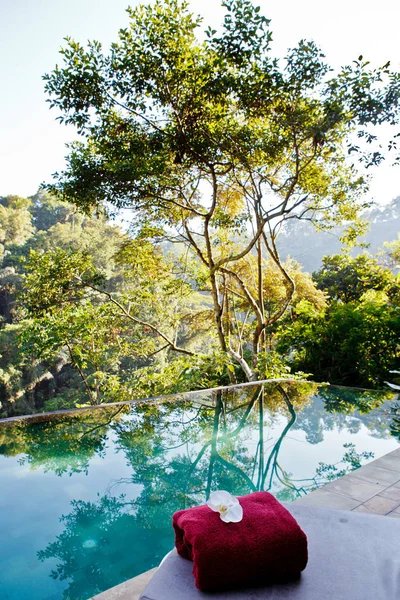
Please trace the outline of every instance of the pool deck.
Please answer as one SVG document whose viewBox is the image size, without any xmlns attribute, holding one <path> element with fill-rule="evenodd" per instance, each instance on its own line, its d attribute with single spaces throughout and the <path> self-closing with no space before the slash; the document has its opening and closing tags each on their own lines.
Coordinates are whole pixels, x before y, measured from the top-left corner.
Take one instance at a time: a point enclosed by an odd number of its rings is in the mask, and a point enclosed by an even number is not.
<svg viewBox="0 0 400 600">
<path fill-rule="evenodd" d="M 380 458 L 375 460 L 345 476 L 340 478 L 305 496 L 295 501 L 297 503 L 312 505 L 322 507 L 383 515 L 394 518 L 400 518 L 400 447 L 394 451 Z"/>
<path fill-rule="evenodd" d="M 380 458 L 375 460 L 345 476 L 338 479 L 307 495 L 295 501 L 296 503 L 307 504 L 322 507 L 383 515 L 392 518 L 400 518 L 400 447 L 394 451 Z M 156 570 L 155 568 L 93 597 L 88 600 L 137 600 Z"/>
</svg>

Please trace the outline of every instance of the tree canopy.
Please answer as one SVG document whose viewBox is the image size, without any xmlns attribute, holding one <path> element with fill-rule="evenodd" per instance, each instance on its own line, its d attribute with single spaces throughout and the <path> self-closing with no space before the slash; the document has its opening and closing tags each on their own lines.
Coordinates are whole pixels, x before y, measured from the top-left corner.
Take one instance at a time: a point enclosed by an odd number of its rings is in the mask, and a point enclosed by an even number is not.
<svg viewBox="0 0 400 600">
<path fill-rule="evenodd" d="M 62 64 L 43 77 L 51 106 L 58 109 L 60 122 L 74 125 L 82 140 L 71 145 L 67 169 L 46 187 L 86 212 L 124 208 L 132 209 L 132 227 L 150 241 L 161 238 L 185 245 L 193 258 L 199 262 L 213 301 L 213 320 L 221 351 L 239 366 L 247 379 L 257 378 L 257 354 L 265 349 L 267 330 L 287 311 L 296 285 L 280 261 L 275 241 L 282 225 L 288 219 L 308 219 L 325 228 L 336 222 L 351 222 L 347 237 L 354 239 L 359 224 L 358 213 L 366 181 L 346 157 L 353 153 L 366 166 L 379 164 L 386 155 L 370 128 L 383 123 L 399 124 L 399 74 L 390 70 L 389 63 L 374 69 L 361 56 L 334 75 L 322 53 L 313 42 L 301 40 L 281 64 L 272 54 L 270 22 L 249 0 L 225 0 L 225 18 L 220 30 L 206 29 L 204 40 L 197 35 L 202 20 L 191 13 L 185 1 L 166 0 L 128 10 L 130 24 L 123 29 L 107 54 L 95 40 L 86 47 L 69 38 L 61 51 Z M 274 315 L 266 315 L 263 295 L 264 253 L 276 264 L 288 293 Z M 245 341 L 231 327 L 234 302 L 230 290 L 237 285 L 251 308 L 252 331 Z M 254 251 L 258 257 L 254 291 L 240 272 L 240 264 Z M 389 149 L 396 149 L 394 136 Z M 250 357 L 245 353 L 250 341 Z"/>
<path fill-rule="evenodd" d="M 318 272 L 314 273 L 313 277 L 319 288 L 329 294 L 332 299 L 345 302 L 354 301 L 359 301 L 365 292 L 372 289 L 386 292 L 390 297 L 398 291 L 398 284 L 397 279 L 389 268 L 384 267 L 376 258 L 365 254 L 361 254 L 354 258 L 342 253 L 341 255 L 325 256 L 323 260 L 323 266 Z"/>
</svg>

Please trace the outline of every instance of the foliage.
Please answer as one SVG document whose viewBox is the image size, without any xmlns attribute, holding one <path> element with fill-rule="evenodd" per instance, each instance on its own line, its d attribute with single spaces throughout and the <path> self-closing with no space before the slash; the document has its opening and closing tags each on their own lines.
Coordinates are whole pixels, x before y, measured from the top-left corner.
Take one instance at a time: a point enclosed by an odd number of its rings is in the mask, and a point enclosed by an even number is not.
<svg viewBox="0 0 400 600">
<path fill-rule="evenodd" d="M 4 338 L 0 360 L 0 391 L 3 415 L 32 413 L 38 410 L 64 408 L 87 403 L 118 400 L 146 395 L 152 381 L 159 373 L 159 392 L 166 393 L 169 383 L 169 347 L 178 349 L 180 339 L 186 347 L 208 352 L 213 339 L 209 321 L 209 299 L 194 291 L 190 282 L 193 272 L 186 272 L 179 256 L 169 259 L 158 246 L 142 239 L 140 231 L 135 237 L 125 234 L 102 216 L 91 219 L 75 213 L 72 207 L 41 193 L 19 204 L 29 207 L 30 222 L 35 223 L 30 236 L 21 247 L 14 245 L 5 257 L 1 272 L 0 307 L 4 312 L 6 324 L 0 335 Z M 176 366 L 176 389 L 180 391 L 190 384 L 190 377 L 179 378 Z M 130 372 L 138 368 L 141 374 L 134 378 Z M 192 355 L 191 350 L 182 350 L 187 357 Z M 193 367 L 201 360 L 200 355 L 193 363 Z M 149 383 L 145 381 L 144 372 L 148 373 Z"/>
<path fill-rule="evenodd" d="M 324 257 L 322 269 L 312 275 L 317 284 L 318 288 L 324 291 L 334 300 L 340 300 L 344 302 L 359 301 L 365 292 L 371 290 L 384 291 L 390 296 L 396 292 L 399 286 L 397 279 L 389 269 L 380 265 L 377 259 L 366 254 L 362 254 L 354 258 L 344 254 Z"/>
<path fill-rule="evenodd" d="M 71 364 L 77 368 L 86 387 L 91 403 L 98 403 L 105 393 L 108 400 L 124 398 L 128 393 L 121 380 L 120 367 L 124 357 L 132 359 L 145 359 L 158 353 L 157 338 L 159 327 L 150 321 L 161 320 L 164 333 L 159 333 L 165 343 L 161 350 L 171 346 L 179 352 L 178 346 L 169 338 L 178 335 L 182 311 L 188 308 L 188 300 L 192 293 L 191 288 L 181 279 L 173 278 L 166 260 L 158 251 L 148 244 L 140 245 L 133 240 L 125 240 L 114 258 L 118 274 L 114 281 L 107 281 L 94 265 L 93 258 L 87 252 L 56 250 L 42 254 L 32 251 L 26 266 L 27 273 L 24 278 L 24 292 L 21 298 L 27 318 L 21 338 L 23 352 L 29 351 L 41 359 L 51 359 L 66 346 L 68 350 Z M 191 355 L 190 351 L 182 350 L 186 355 Z"/>
<path fill-rule="evenodd" d="M 82 140 L 71 144 L 67 167 L 47 188 L 87 213 L 128 207 L 133 213 L 132 228 L 150 241 L 162 239 L 185 245 L 189 261 L 196 260 L 202 267 L 202 279 L 212 298 L 214 329 L 221 350 L 235 362 L 248 380 L 256 379 L 257 354 L 266 350 L 268 330 L 285 315 L 295 293 L 295 282 L 281 261 L 275 244 L 280 227 L 289 219 L 310 219 L 321 229 L 348 222 L 347 239 L 353 242 L 362 228 L 358 214 L 366 181 L 347 160 L 347 153 L 357 155 L 366 166 L 380 164 L 385 154 L 368 127 L 383 123 L 398 124 L 399 74 L 389 70 L 389 63 L 375 70 L 361 57 L 334 76 L 316 44 L 303 40 L 289 52 L 282 67 L 271 53 L 269 20 L 248 0 L 225 0 L 225 18 L 220 32 L 208 28 L 203 42 L 196 35 L 202 19 L 191 14 L 186 1 L 159 0 L 153 4 L 128 9 L 129 21 L 107 55 L 97 41 L 84 46 L 68 37 L 61 52 L 62 64 L 43 77 L 51 106 L 58 109 L 60 122 L 75 126 Z M 263 254 L 275 264 L 286 292 L 273 314 L 264 307 L 264 272 L 266 267 Z M 251 309 L 247 327 L 238 329 L 235 308 L 237 290 Z M 249 287 L 242 261 L 257 252 L 257 267 L 253 273 L 254 285 Z M 354 129 L 361 145 L 354 144 Z"/>
<path fill-rule="evenodd" d="M 148 397 L 179 393 L 185 390 L 198 390 L 216 387 L 230 384 L 229 374 L 235 371 L 235 367 L 227 356 L 216 350 L 208 355 L 200 355 L 193 357 L 176 357 L 166 365 L 157 369 L 146 367 L 137 369 L 128 376 L 129 385 L 133 392 L 134 397 Z"/>
<path fill-rule="evenodd" d="M 107 54 L 97 41 L 84 46 L 68 37 L 61 53 L 63 62 L 44 78 L 50 105 L 59 111 L 59 121 L 75 126 L 81 140 L 70 144 L 66 170 L 31 198 L 0 198 L 0 399 L 2 416 L 169 393 L 275 377 L 304 378 L 303 371 L 333 382 L 379 386 L 397 359 L 399 289 L 397 277 L 369 255 L 326 257 L 323 269 L 312 278 L 293 259 L 281 260 L 276 240 L 289 223 L 312 223 L 320 231 L 339 226 L 350 244 L 366 229 L 360 217 L 367 180 L 351 162 L 357 157 L 365 166 L 378 165 L 387 154 L 371 132 L 371 125 L 398 124 L 399 76 L 386 65 L 374 69 L 362 57 L 334 74 L 314 43 L 303 40 L 280 62 L 272 55 L 270 23 L 249 0 L 225 0 L 225 18 L 221 28 L 198 35 L 201 19 L 191 14 L 185 0 L 160 0 L 128 10 L 129 22 Z M 132 216 L 127 232 L 111 221 L 122 207 Z M 396 260 L 396 246 L 389 247 L 392 262 Z"/>
<path fill-rule="evenodd" d="M 392 304 L 384 293 L 371 290 L 362 296 L 359 303 L 352 302 L 345 304 L 338 302 L 333 302 L 323 315 L 299 314 L 285 330 L 281 331 L 277 349 L 291 354 L 291 362 L 294 368 L 312 372 L 315 378 L 323 381 L 365 387 L 381 386 L 387 377 L 388 370 L 395 368 L 399 361 L 400 309 Z"/>
<path fill-rule="evenodd" d="M 398 234 L 398 239 L 391 242 L 384 242 L 384 250 L 385 254 L 387 254 L 389 261 L 390 266 L 398 271 L 400 267 L 400 234 Z"/>
<path fill-rule="evenodd" d="M 15 196 L 9 196 L 5 198 L 0 198 L 0 248 L 3 253 L 8 246 L 22 246 L 31 235 L 33 231 L 31 220 L 31 215 L 29 211 L 30 201 L 26 199 Z"/>
<path fill-rule="evenodd" d="M 93 219 L 74 213 L 74 208 L 41 194 L 29 200 L 19 200 L 17 205 L 22 212 L 22 223 L 31 223 L 28 236 L 22 244 L 9 244 L 0 273 L 0 303 L 4 324 L 0 332 L 0 399 L 2 416 L 73 407 L 85 404 L 154 396 L 219 386 L 247 380 L 236 358 L 221 351 L 212 321 L 211 292 L 200 263 L 181 253 L 168 254 L 163 245 L 151 243 L 143 229 L 127 234 L 101 216 Z M 388 379 L 387 370 L 396 366 L 397 299 L 398 295 L 397 279 L 371 257 L 360 262 L 344 257 L 339 263 L 352 266 L 346 273 L 347 288 L 355 291 L 349 306 L 329 299 L 295 261 L 290 259 L 281 265 L 296 286 L 288 307 L 277 321 L 264 330 L 265 347 L 260 348 L 252 368 L 257 378 L 304 378 L 303 370 L 319 379 L 343 384 L 377 386 Z M 242 355 L 248 363 L 254 362 L 250 340 L 253 329 L 252 306 L 235 277 L 226 277 L 229 310 L 223 314 L 223 325 L 232 345 L 242 336 L 244 346 Z M 270 324 L 286 302 L 288 290 L 277 264 L 263 257 L 263 310 Z M 237 262 L 236 271 L 252 296 L 257 294 L 257 256 L 251 254 Z M 390 299 L 372 291 L 358 299 L 360 272 L 367 272 L 360 289 L 367 290 L 380 282 L 390 295 Z M 332 278 L 340 281 L 345 275 L 331 271 Z M 332 265 L 337 256 L 325 262 Z"/>
</svg>

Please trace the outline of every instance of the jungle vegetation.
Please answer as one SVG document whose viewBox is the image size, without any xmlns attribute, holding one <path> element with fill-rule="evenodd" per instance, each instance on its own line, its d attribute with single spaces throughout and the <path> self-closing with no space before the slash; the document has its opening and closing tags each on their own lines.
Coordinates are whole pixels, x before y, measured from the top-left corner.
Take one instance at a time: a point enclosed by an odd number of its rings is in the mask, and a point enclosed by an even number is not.
<svg viewBox="0 0 400 600">
<path fill-rule="evenodd" d="M 272 53 L 270 22 L 249 0 L 225 0 L 226 19 L 219 30 L 208 29 L 201 35 L 201 19 L 191 13 L 185 0 L 162 0 L 128 10 L 129 22 L 107 54 L 96 40 L 85 47 L 68 37 L 61 53 L 61 65 L 44 76 L 45 90 L 60 122 L 75 126 L 79 140 L 70 145 L 66 168 L 31 198 L 6 197 L 0 203 L 0 239 L 2 245 L 0 390 L 3 414 L 114 401 L 305 372 L 320 380 L 369 387 L 381 387 L 398 360 L 399 304 L 397 269 L 384 261 L 397 261 L 399 242 L 393 242 L 384 255 L 353 257 L 348 253 L 326 257 L 322 269 L 312 277 L 294 259 L 280 257 L 277 239 L 291 221 L 310 223 L 322 232 L 342 226 L 342 242 L 348 250 L 368 228 L 362 217 L 368 183 L 367 168 L 390 158 L 399 162 L 396 145 L 400 95 L 400 76 L 387 64 L 375 68 L 361 56 L 335 74 L 313 41 L 301 40 L 281 62 Z M 387 147 L 378 142 L 377 125 L 392 125 L 394 133 Z M 111 219 L 130 215 L 127 231 Z"/>
<path fill-rule="evenodd" d="M 246 381 L 238 364 L 221 352 L 213 321 L 212 297 L 207 281 L 199 279 L 200 264 L 194 260 L 189 262 L 185 248 L 172 253 L 162 244 L 151 244 L 138 239 L 104 216 L 85 217 L 72 206 L 41 192 L 30 198 L 7 197 L 1 199 L 2 263 L 0 273 L 0 387 L 2 416 L 152 396 Z M 345 254 L 324 257 L 323 267 L 312 275 L 303 271 L 301 265 L 289 258 L 282 264 L 295 283 L 295 291 L 285 312 L 266 332 L 266 347 L 258 357 L 257 378 L 302 376 L 304 371 L 318 381 L 380 389 L 398 364 L 400 323 L 399 308 L 399 278 L 396 272 L 400 243 L 392 242 L 376 257 L 364 252 L 356 257 Z M 233 288 L 228 298 L 232 315 L 224 327 L 243 340 L 246 356 L 251 356 L 250 340 L 253 326 L 250 308 Z M 286 289 L 279 270 L 273 262 L 264 259 L 263 282 L 264 312 L 272 317 L 286 299 Z M 253 253 L 243 262 L 249 273 L 256 271 L 257 255 Z"/>
</svg>

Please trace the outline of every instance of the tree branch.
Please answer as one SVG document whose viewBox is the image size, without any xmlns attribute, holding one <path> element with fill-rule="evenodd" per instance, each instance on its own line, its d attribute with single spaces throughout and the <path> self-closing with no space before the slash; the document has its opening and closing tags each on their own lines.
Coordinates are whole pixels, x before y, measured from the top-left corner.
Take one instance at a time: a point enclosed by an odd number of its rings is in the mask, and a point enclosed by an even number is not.
<svg viewBox="0 0 400 600">
<path fill-rule="evenodd" d="M 90 401 L 90 402 L 93 406 L 97 403 L 93 400 L 93 396 L 92 391 L 89 386 L 85 377 L 80 367 L 76 361 L 73 355 L 72 349 L 69 343 L 67 341 L 66 344 L 73 365 L 77 369 L 80 376 L 84 384 L 88 394 Z"/>
<path fill-rule="evenodd" d="M 119 308 L 122 313 L 130 320 L 135 323 L 144 326 L 142 327 L 147 327 L 162 338 L 172 350 L 191 356 L 195 356 L 194 352 L 177 347 L 173 341 L 171 340 L 155 326 L 148 322 L 143 321 L 131 315 L 120 302 L 113 298 L 112 294 L 104 290 L 99 289 L 92 285 L 85 283 L 85 285 L 98 293 L 107 296 L 111 303 L 112 303 Z"/>
</svg>

